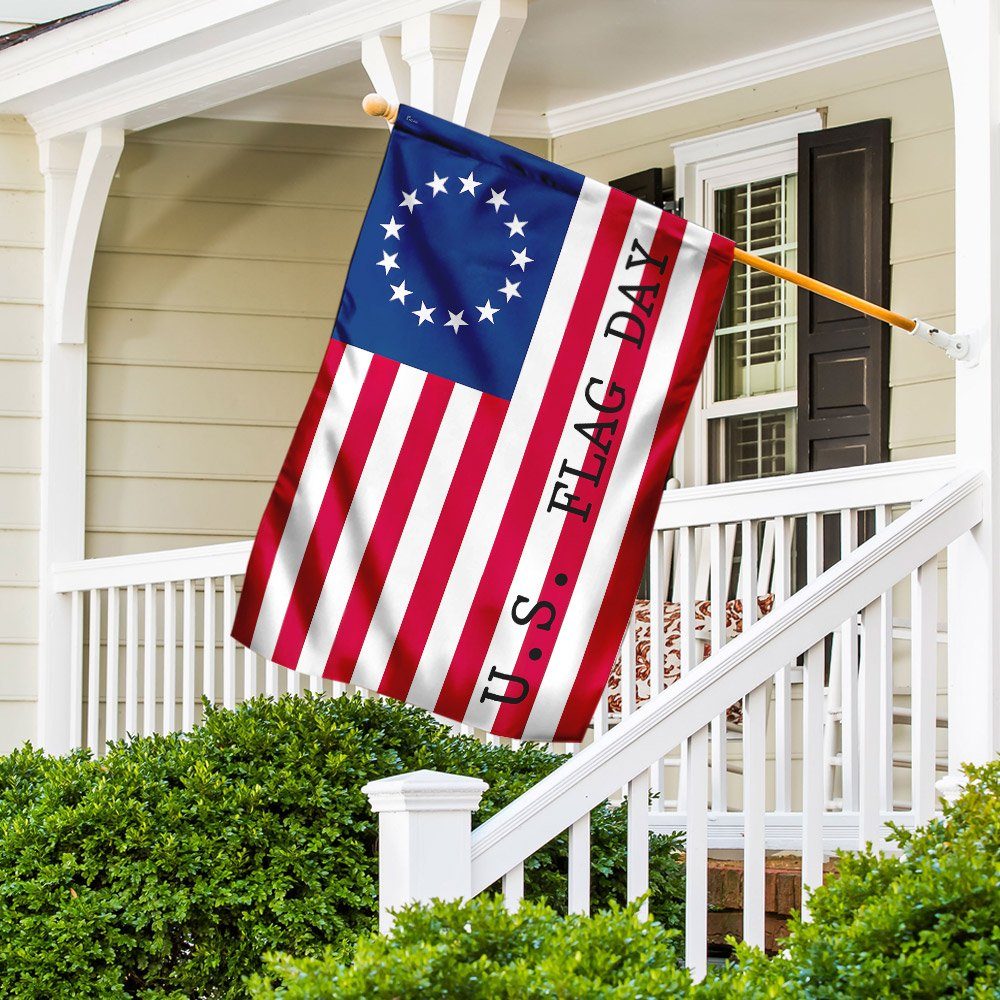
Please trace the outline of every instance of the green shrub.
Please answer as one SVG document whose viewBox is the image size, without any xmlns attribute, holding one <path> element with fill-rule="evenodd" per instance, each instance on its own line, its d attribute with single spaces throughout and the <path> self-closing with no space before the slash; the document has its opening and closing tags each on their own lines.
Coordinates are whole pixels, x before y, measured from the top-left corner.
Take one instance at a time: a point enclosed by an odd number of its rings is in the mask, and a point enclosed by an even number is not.
<svg viewBox="0 0 1000 1000">
<path fill-rule="evenodd" d="M 838 877 L 812 895 L 813 922 L 794 921 L 782 954 L 772 960 L 757 950 L 739 946 L 735 960 L 696 985 L 678 967 L 678 937 L 655 923 L 638 924 L 633 910 L 611 910 L 591 918 L 563 917 L 531 904 L 512 917 L 492 898 L 403 910 L 391 939 L 373 937 L 359 941 L 353 965 L 336 956 L 300 961 L 281 956 L 271 958 L 269 976 L 255 982 L 257 1000 L 350 1000 L 417 997 L 482 998 L 696 998 L 702 1000 L 805 998 L 812 1000 L 864 1000 L 888 998 L 1000 998 L 1000 764 L 970 769 L 968 789 L 943 817 L 912 833 L 897 828 L 893 838 L 900 855 L 880 857 L 869 852 L 841 855 Z"/>
<path fill-rule="evenodd" d="M 544 904 L 527 902 L 515 913 L 507 913 L 498 897 L 488 895 L 465 904 L 439 903 L 427 908 L 409 907 L 400 913 L 392 939 L 374 936 L 359 941 L 352 965 L 332 958 L 296 960 L 273 958 L 270 977 L 257 979 L 253 995 L 259 1000 L 403 1000 L 416 997 L 474 1000 L 582 1000 L 634 1000 L 639 997 L 686 997 L 691 979 L 678 965 L 677 931 L 667 931 L 657 921 L 639 922 L 633 908 L 612 908 L 593 917 L 560 916 Z"/>
<path fill-rule="evenodd" d="M 28 747 L 0 759 L 0 997 L 26 999 L 245 997 L 244 977 L 261 969 L 261 956 L 270 949 L 311 956 L 329 947 L 340 953 L 375 925 L 377 883 L 376 820 L 360 788 L 371 779 L 421 768 L 478 776 L 491 783 L 476 821 L 488 817 L 558 765 L 560 759 L 529 745 L 515 752 L 453 735 L 425 713 L 391 702 L 303 697 L 253 700 L 234 712 L 215 710 L 189 736 L 151 737 L 113 745 L 102 760 L 92 760 L 83 752 L 56 759 Z M 593 851 L 598 899 L 625 897 L 625 810 L 605 808 L 594 812 Z M 674 839 L 651 837 L 654 909 L 665 921 L 678 921 L 683 888 Z M 527 893 L 561 903 L 565 898 L 565 844 L 555 842 L 531 861 L 525 876 Z"/>
<path fill-rule="evenodd" d="M 758 952 L 740 948 L 736 967 L 727 971 L 723 986 L 748 997 L 803 996 L 812 998 L 875 997 L 885 998 L 1000 997 L 1000 761 L 968 770 L 969 786 L 960 798 L 944 810 L 944 816 L 912 832 L 896 827 L 893 838 L 900 856 L 880 857 L 868 852 L 840 856 L 839 877 L 811 897 L 812 922 L 794 922 L 782 956 L 769 962 Z M 766 968 L 767 980 L 759 979 Z"/>
</svg>

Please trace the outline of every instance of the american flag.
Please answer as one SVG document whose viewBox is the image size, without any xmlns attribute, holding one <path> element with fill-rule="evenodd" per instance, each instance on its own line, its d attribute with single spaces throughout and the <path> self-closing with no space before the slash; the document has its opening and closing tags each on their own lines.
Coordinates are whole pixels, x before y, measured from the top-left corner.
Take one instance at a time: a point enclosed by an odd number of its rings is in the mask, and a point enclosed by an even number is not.
<svg viewBox="0 0 1000 1000">
<path fill-rule="evenodd" d="M 604 184 L 418 110 L 402 105 L 352 260 L 329 348 L 262 519 L 248 567 L 232 635 L 261 655 L 288 668 L 369 688 L 494 734 L 523 739 L 579 741 L 587 730 L 628 623 L 672 455 L 706 356 L 732 262 L 732 243 Z"/>
</svg>

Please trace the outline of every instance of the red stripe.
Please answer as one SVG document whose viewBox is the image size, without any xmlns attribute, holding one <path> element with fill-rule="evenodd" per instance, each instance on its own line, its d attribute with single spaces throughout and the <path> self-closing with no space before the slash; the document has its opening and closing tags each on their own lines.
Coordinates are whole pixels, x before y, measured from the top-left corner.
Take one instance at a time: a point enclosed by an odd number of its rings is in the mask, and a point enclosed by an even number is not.
<svg viewBox="0 0 1000 1000">
<path fill-rule="evenodd" d="M 581 569 L 597 524 L 609 482 L 621 450 L 620 443 L 628 432 L 635 397 L 651 350 L 686 224 L 672 215 L 662 213 L 649 252 L 652 259 L 668 261 L 662 274 L 656 266 L 647 264 L 638 283 L 660 288 L 649 318 L 634 305 L 632 312 L 646 327 L 642 350 L 627 341 L 621 341 L 608 385 L 616 385 L 625 391 L 624 404 L 614 415 L 618 425 L 601 472 L 601 489 L 581 476 L 572 491 L 592 506 L 587 520 L 566 514 L 538 600 L 550 602 L 558 612 L 550 629 L 526 629 L 523 644 L 510 672 L 528 682 L 528 694 L 522 701 L 501 703 L 491 733 L 521 738 L 560 631 L 566 610 L 578 583 Z M 595 471 L 596 463 L 588 460 L 583 466 L 584 471 Z M 569 578 L 561 587 L 554 582 L 557 574 Z M 506 694 L 518 694 L 512 683 Z"/>
<path fill-rule="evenodd" d="M 434 530 L 411 597 L 402 620 L 379 687 L 379 693 L 401 700 L 406 699 L 449 578 L 493 453 L 508 406 L 505 400 L 485 394 L 480 401 Z"/>
<path fill-rule="evenodd" d="M 434 711 L 454 719 L 463 719 L 506 598 L 555 454 L 628 229 L 636 199 L 613 189 L 606 205 L 573 307 L 495 539 Z"/>
<path fill-rule="evenodd" d="M 436 375 L 428 374 L 417 403 L 388 486 L 375 521 L 331 649 L 323 676 L 339 681 L 350 681 L 405 526 L 455 384 Z"/>
<path fill-rule="evenodd" d="M 233 637 L 245 646 L 251 645 L 266 588 L 280 540 L 285 528 L 303 469 L 309 453 L 337 371 L 346 346 L 342 341 L 331 339 L 311 393 L 293 437 L 265 511 L 252 549 L 232 632 Z"/>
<path fill-rule="evenodd" d="M 666 397 L 658 421 L 652 448 L 646 462 L 627 528 L 583 660 L 553 739 L 557 741 L 579 742 L 584 736 L 604 689 L 628 622 L 634 598 L 640 583 L 648 547 L 646 543 L 652 532 L 665 478 L 710 346 L 732 264 L 733 244 L 724 238 L 713 235 Z"/>
<path fill-rule="evenodd" d="M 328 570 L 385 407 L 399 364 L 376 354 L 371 361 L 355 407 L 352 413 L 306 548 L 272 658 L 274 662 L 289 667 L 296 665 L 318 601 Z"/>
</svg>

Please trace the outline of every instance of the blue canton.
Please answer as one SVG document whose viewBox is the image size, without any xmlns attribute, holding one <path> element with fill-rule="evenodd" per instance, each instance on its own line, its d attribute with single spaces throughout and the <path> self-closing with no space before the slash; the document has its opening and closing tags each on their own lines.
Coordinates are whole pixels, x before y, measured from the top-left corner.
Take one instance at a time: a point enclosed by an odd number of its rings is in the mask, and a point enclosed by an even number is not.
<svg viewBox="0 0 1000 1000">
<path fill-rule="evenodd" d="M 400 110 L 351 264 L 333 336 L 347 343 L 505 399 L 512 398 L 582 185 L 582 176 L 490 138 L 466 132 L 452 124 L 403 105 Z M 562 329 L 537 334 L 562 336 Z"/>
</svg>

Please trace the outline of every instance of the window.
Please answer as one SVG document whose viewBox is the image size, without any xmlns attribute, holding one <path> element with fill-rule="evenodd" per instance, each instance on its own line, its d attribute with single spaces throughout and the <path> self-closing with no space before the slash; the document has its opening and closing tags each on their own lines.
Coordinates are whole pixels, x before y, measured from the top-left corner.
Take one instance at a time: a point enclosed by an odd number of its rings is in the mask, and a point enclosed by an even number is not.
<svg viewBox="0 0 1000 1000">
<path fill-rule="evenodd" d="M 683 486 L 788 474 L 796 471 L 797 292 L 793 285 L 737 263 L 732 273 L 713 345 L 675 467 Z M 792 268 L 797 268 L 798 133 L 822 127 L 819 112 L 812 111 L 674 145 L 677 196 L 684 199 L 685 217 L 729 237 L 752 252 Z"/>
<path fill-rule="evenodd" d="M 796 295 L 794 285 L 736 263 L 722 308 L 715 338 L 706 413 L 708 421 L 709 475 L 712 482 L 739 480 L 795 472 L 795 408 L 788 406 L 788 392 L 796 388 Z M 796 173 L 787 174 L 714 189 L 714 228 L 750 251 L 791 268 L 796 268 Z M 742 401 L 752 409 L 713 417 L 714 404 Z"/>
</svg>

